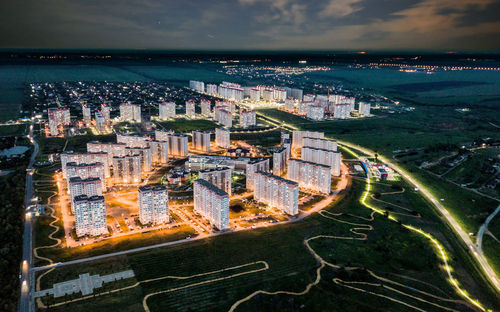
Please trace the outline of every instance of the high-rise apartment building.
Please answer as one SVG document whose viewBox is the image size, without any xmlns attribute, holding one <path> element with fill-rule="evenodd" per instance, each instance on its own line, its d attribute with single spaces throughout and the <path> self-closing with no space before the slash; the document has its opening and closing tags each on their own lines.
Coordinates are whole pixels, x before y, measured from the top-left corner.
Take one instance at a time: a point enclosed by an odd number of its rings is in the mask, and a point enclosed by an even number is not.
<svg viewBox="0 0 500 312">
<path fill-rule="evenodd" d="M 335 104 L 333 107 L 333 112 L 334 118 L 341 119 L 345 119 L 350 117 L 350 113 L 351 109 L 350 104 L 344 103 L 346 104 Z"/>
<path fill-rule="evenodd" d="M 110 167 L 108 161 L 108 157 L 107 153 L 102 152 L 94 153 L 80 153 L 68 152 L 64 152 L 60 154 L 61 163 L 61 167 L 64 179 L 67 179 L 67 164 L 71 162 L 78 164 L 101 163 L 104 165 L 104 173 L 106 178 L 110 178 Z"/>
<path fill-rule="evenodd" d="M 214 109 L 214 120 L 219 123 L 223 126 L 227 128 L 231 128 L 232 126 L 232 113 L 225 108 L 227 107 L 220 106 L 216 106 Z"/>
<path fill-rule="evenodd" d="M 199 81 L 191 80 L 189 82 L 189 88 L 199 92 L 205 92 L 205 85 L 203 81 Z"/>
<path fill-rule="evenodd" d="M 303 144 L 303 138 L 307 137 L 312 138 L 324 138 L 324 134 L 323 132 L 303 131 L 298 130 L 294 130 L 292 134 L 292 149 L 297 149 L 302 148 Z"/>
<path fill-rule="evenodd" d="M 200 214 L 219 230 L 229 229 L 229 195 L 225 192 L 212 184 L 202 179 L 194 180 L 194 211 Z"/>
<path fill-rule="evenodd" d="M 133 183 L 139 183 L 141 180 L 141 163 L 140 154 L 135 155 L 117 156 L 113 157 L 113 178 L 116 183 L 126 183 L 124 184 Z"/>
<path fill-rule="evenodd" d="M 139 104 L 123 103 L 119 105 L 120 113 L 120 117 L 121 121 L 128 122 L 135 122 L 140 123 L 142 119 L 141 116 L 141 107 Z"/>
<path fill-rule="evenodd" d="M 329 194 L 331 190 L 331 167 L 324 165 L 309 162 L 296 159 L 288 159 L 287 179 L 288 179 L 299 183 L 299 187 L 315 191 L 326 194 Z"/>
<path fill-rule="evenodd" d="M 201 110 L 201 114 L 206 117 L 212 118 L 213 116 L 211 108 L 211 102 L 207 100 L 201 100 L 200 102 Z"/>
<path fill-rule="evenodd" d="M 91 124 L 91 109 L 89 105 L 87 104 L 82 104 L 82 109 L 83 121 L 87 127 Z"/>
<path fill-rule="evenodd" d="M 321 106 L 315 105 L 311 105 L 307 107 L 307 112 L 306 114 L 307 118 L 317 121 L 320 121 L 324 119 L 324 108 Z"/>
<path fill-rule="evenodd" d="M 66 171 L 67 179 L 71 181 L 71 178 L 82 178 L 80 179 L 96 178 L 100 179 L 103 193 L 106 189 L 106 183 L 104 169 L 104 164 L 100 163 L 84 163 L 78 164 L 74 162 L 70 162 L 66 164 Z M 68 192 L 70 189 L 68 186 Z"/>
<path fill-rule="evenodd" d="M 207 84 L 206 87 L 206 93 L 213 96 L 217 96 L 218 95 L 217 90 L 217 85 L 215 84 Z"/>
<path fill-rule="evenodd" d="M 194 149 L 197 150 L 205 152 L 209 152 L 210 150 L 210 132 L 200 131 L 193 131 L 192 134 L 192 144 Z"/>
<path fill-rule="evenodd" d="M 107 121 L 106 120 L 101 111 L 96 111 L 95 114 L 96 127 L 97 129 L 100 133 L 104 133 L 106 130 Z"/>
<path fill-rule="evenodd" d="M 371 104 L 369 103 L 363 102 L 359 102 L 359 107 L 358 111 L 360 116 L 367 117 L 365 116 L 370 116 L 370 114 Z"/>
<path fill-rule="evenodd" d="M 166 141 L 162 141 L 155 140 L 151 141 L 147 141 L 148 146 L 151 152 L 151 161 L 153 164 L 160 165 L 164 165 L 168 163 L 168 140 Z"/>
<path fill-rule="evenodd" d="M 226 129 L 220 128 L 216 128 L 215 131 L 215 141 L 217 146 L 224 148 L 229 148 L 230 146 L 230 131 Z"/>
<path fill-rule="evenodd" d="M 107 123 L 111 121 L 110 112 L 110 106 L 106 105 L 108 104 L 103 103 L 102 105 L 101 103 L 101 111 L 102 115 Z"/>
<path fill-rule="evenodd" d="M 287 159 L 287 150 L 284 146 L 273 151 L 273 174 L 279 176 L 283 174 L 286 170 Z"/>
<path fill-rule="evenodd" d="M 162 120 L 167 120 L 171 118 L 175 118 L 176 114 L 176 104 L 173 102 L 164 102 L 159 104 L 159 119 Z"/>
<path fill-rule="evenodd" d="M 148 224 L 157 225 L 167 223 L 170 221 L 168 203 L 168 192 L 166 187 L 162 186 L 157 186 L 153 187 L 149 185 L 145 185 L 138 188 L 139 214 L 139 219 L 142 225 Z"/>
<path fill-rule="evenodd" d="M 48 108 L 48 118 L 49 132 L 51 136 L 56 136 L 60 135 L 64 133 L 64 127 L 71 125 L 70 108 Z"/>
<path fill-rule="evenodd" d="M 185 113 L 186 117 L 190 118 L 194 118 L 195 116 L 195 102 L 192 100 L 188 100 L 190 101 L 186 101 L 186 104 L 185 102 L 186 108 Z"/>
<path fill-rule="evenodd" d="M 254 199 L 267 205 L 281 210 L 290 215 L 294 215 L 298 214 L 298 202 L 299 186 L 297 182 L 287 180 L 275 175 L 265 172 L 259 171 L 255 173 Z"/>
<path fill-rule="evenodd" d="M 255 126 L 256 124 L 256 115 L 255 111 L 251 110 L 242 110 L 240 113 L 240 124 L 242 127 L 246 127 Z"/>
<path fill-rule="evenodd" d="M 232 184 L 231 176 L 232 178 L 232 172 L 231 168 L 225 167 L 218 167 L 220 168 L 207 169 L 199 171 L 199 178 L 209 182 L 210 183 L 221 189 L 230 195 L 231 197 L 232 191 L 231 182 Z"/>
<path fill-rule="evenodd" d="M 76 236 L 81 237 L 86 235 L 93 236 L 108 234 L 106 218 L 106 208 L 104 198 L 103 196 L 93 196 L 82 195 L 74 197 L 75 213 L 74 211 L 75 219 Z"/>
<path fill-rule="evenodd" d="M 254 190 L 254 180 L 255 172 L 259 171 L 268 172 L 270 169 L 269 163 L 269 159 L 252 159 L 247 163 L 246 168 L 246 186 L 247 190 L 252 191 Z"/>
<path fill-rule="evenodd" d="M 341 157 L 341 153 L 339 152 L 322 149 L 318 149 L 310 147 L 302 147 L 301 152 L 301 159 L 305 161 L 316 163 L 324 165 L 330 166 L 332 171 L 330 172 L 335 176 L 340 176 Z"/>
<path fill-rule="evenodd" d="M 126 155 L 126 143 L 122 143 L 104 142 L 106 143 L 96 141 L 92 141 L 87 143 L 87 151 L 90 153 L 106 153 L 108 158 L 108 163 L 112 165 L 112 158 L 115 156 L 122 156 Z"/>
<path fill-rule="evenodd" d="M 147 147 L 147 142 L 148 138 L 143 136 L 125 134 L 117 133 L 116 137 L 118 143 L 125 143 L 127 147 Z"/>
<path fill-rule="evenodd" d="M 150 172 L 152 167 L 151 162 L 152 164 L 152 160 L 151 151 L 149 147 L 127 147 L 126 150 L 128 155 L 139 155 L 140 157 L 140 163 L 141 171 L 144 172 Z"/>
<path fill-rule="evenodd" d="M 71 177 L 68 182 L 68 187 L 70 195 L 71 201 L 71 211 L 75 214 L 75 210 L 74 199 L 78 196 L 82 195 L 93 196 L 102 196 L 102 181 L 98 178 L 95 177 L 84 179 L 80 177 Z"/>
<path fill-rule="evenodd" d="M 188 154 L 188 137 L 185 135 L 166 131 L 162 131 L 156 130 L 155 133 L 155 137 L 157 141 L 168 141 L 168 152 L 170 157 L 186 157 Z"/>
<path fill-rule="evenodd" d="M 325 139 L 316 138 L 304 137 L 303 140 L 303 147 L 309 147 L 328 150 L 333 151 L 337 151 L 337 143 L 335 140 Z"/>
<path fill-rule="evenodd" d="M 244 89 L 238 84 L 226 82 L 224 82 L 218 86 L 218 95 L 223 98 L 230 100 L 238 101 L 242 101 L 244 97 Z"/>
</svg>

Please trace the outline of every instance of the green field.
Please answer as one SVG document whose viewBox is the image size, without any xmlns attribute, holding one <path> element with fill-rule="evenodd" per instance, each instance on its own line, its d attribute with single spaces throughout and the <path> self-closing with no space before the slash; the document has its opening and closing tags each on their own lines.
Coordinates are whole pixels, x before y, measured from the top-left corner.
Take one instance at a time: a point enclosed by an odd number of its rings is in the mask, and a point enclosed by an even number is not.
<svg viewBox="0 0 500 312">
<path fill-rule="evenodd" d="M 346 198 L 326 210 L 334 213 L 343 212 L 332 220 L 317 214 L 299 222 L 235 233 L 147 251 L 93 262 L 57 268 L 43 277 L 42 283 L 45 288 L 57 282 L 73 278 L 84 272 L 104 274 L 132 268 L 137 276 L 132 280 L 106 286 L 105 290 L 114 290 L 139 282 L 135 287 L 51 308 L 50 311 L 87 311 L 91 309 L 101 311 L 143 311 L 143 297 L 155 291 L 168 291 L 148 298 L 147 303 L 150 311 L 227 311 L 234 302 L 259 289 L 270 291 L 283 290 L 300 292 L 310 283 L 315 280 L 318 263 L 304 245 L 304 239 L 322 235 L 330 235 L 338 238 L 318 238 L 310 241 L 310 246 L 325 260 L 340 267 L 322 269 L 320 282 L 306 296 L 293 296 L 285 295 L 273 296 L 259 295 L 239 306 L 237 311 L 276 311 L 276 306 L 286 310 L 301 309 L 308 311 L 372 311 L 375 305 L 384 311 L 401 310 L 402 306 L 397 303 L 361 293 L 331 282 L 334 277 L 347 281 L 372 281 L 373 277 L 367 275 L 365 268 L 414 288 L 434 293 L 437 286 L 440 296 L 452 298 L 457 298 L 455 291 L 451 288 L 439 267 L 435 252 L 429 245 L 428 241 L 380 215 L 375 215 L 374 221 L 369 221 L 370 210 L 362 206 L 358 200 L 366 185 L 361 181 L 353 181 L 353 186 Z M 424 216 L 432 215 L 427 204 L 415 193 L 405 192 L 392 198 L 393 195 L 381 195 L 382 199 L 400 205 L 410 206 Z M 486 301 L 485 297 L 473 284 L 457 263 L 452 261 L 460 280 L 472 294 Z M 341 239 L 358 236 L 350 231 L 354 226 L 345 222 L 372 225 L 374 230 L 360 229 L 356 232 L 368 234 L 368 241 Z M 432 309 L 432 305 L 383 289 L 382 293 L 397 298 L 423 309 Z M 56 303 L 70 299 L 79 299 L 79 294 L 56 300 L 43 299 L 45 303 Z M 375 185 L 377 192 L 394 191 L 393 186 Z M 417 225 L 432 226 L 433 222 L 428 220 L 408 221 Z M 187 277 L 194 274 L 199 276 L 182 279 L 166 278 L 155 281 L 147 280 L 167 276 Z M 468 310 L 463 306 L 450 303 L 444 305 L 464 310 Z M 264 270 L 258 261 L 265 261 L 270 268 Z M 344 267 L 360 267 L 361 269 L 345 271 Z M 242 275 L 228 278 L 232 273 Z M 396 277 L 391 274 L 400 274 L 405 277 Z M 404 287 L 400 290 L 407 292 L 408 288 Z"/>
<path fill-rule="evenodd" d="M 193 120 L 181 118 L 176 118 L 175 121 L 160 121 L 154 122 L 162 126 L 156 128 L 161 130 L 161 129 L 165 128 L 165 130 L 172 130 L 176 132 L 190 132 L 194 130 L 202 130 L 213 131 L 218 125 L 212 121 L 208 120 Z"/>
</svg>

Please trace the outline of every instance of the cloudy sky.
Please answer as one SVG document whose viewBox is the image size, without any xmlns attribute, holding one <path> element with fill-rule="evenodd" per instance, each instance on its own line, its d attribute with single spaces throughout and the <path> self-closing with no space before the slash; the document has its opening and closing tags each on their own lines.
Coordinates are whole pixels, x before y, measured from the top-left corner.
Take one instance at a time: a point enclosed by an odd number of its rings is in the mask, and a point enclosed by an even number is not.
<svg viewBox="0 0 500 312">
<path fill-rule="evenodd" d="M 2 4 L 0 12 L 0 48 L 110 49 L 216 49 L 317 50 L 395 50 L 483 50 L 500 49 L 500 0 L 9 0 Z"/>
</svg>

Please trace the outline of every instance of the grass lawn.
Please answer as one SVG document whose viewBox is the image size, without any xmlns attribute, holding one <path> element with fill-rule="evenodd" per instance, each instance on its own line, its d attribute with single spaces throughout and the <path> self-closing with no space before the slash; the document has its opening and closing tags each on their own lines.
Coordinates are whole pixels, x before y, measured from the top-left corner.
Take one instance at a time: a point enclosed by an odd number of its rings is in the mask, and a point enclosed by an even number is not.
<svg viewBox="0 0 500 312">
<path fill-rule="evenodd" d="M 193 119 L 195 120 L 180 118 L 176 118 L 175 121 L 155 121 L 167 130 L 172 130 L 176 132 L 190 132 L 194 130 L 204 130 L 213 131 L 218 125 L 212 121 L 208 120 L 201 120 Z M 157 129 L 162 129 L 161 127 L 157 127 Z"/>
<path fill-rule="evenodd" d="M 105 274 L 113 263 L 117 266 L 116 271 L 133 268 L 137 282 L 168 275 L 181 276 L 204 273 L 263 260 L 269 265 L 269 269 L 223 280 L 193 285 L 213 278 L 228 276 L 223 272 L 180 280 L 169 279 L 142 283 L 137 287 L 51 309 L 49 311 L 86 311 L 90 310 L 107 311 L 115 310 L 126 311 L 141 311 L 144 296 L 152 292 L 179 287 L 187 288 L 150 297 L 147 302 L 151 311 L 227 311 L 234 302 L 259 289 L 270 291 L 282 290 L 301 291 L 316 278 L 317 263 L 302 242 L 306 238 L 321 235 L 331 235 L 341 237 L 352 237 L 351 225 L 331 220 L 316 214 L 302 221 L 192 241 L 184 244 L 166 247 L 75 266 L 61 267 L 46 275 L 44 284 L 48 285 L 74 277 L 79 273 L 88 272 Z M 353 216 L 369 217 L 370 211 L 358 202 L 364 188 L 364 182 L 354 180 L 352 188 L 345 199 L 328 209 L 333 212 L 344 212 L 338 218 L 346 222 L 368 223 L 374 226 L 374 231 L 365 231 L 368 235 L 368 241 L 358 241 L 324 238 L 311 241 L 311 247 L 324 259 L 342 266 L 359 265 L 384 274 L 393 273 L 403 274 L 434 285 L 430 286 L 417 282 L 403 282 L 430 292 L 436 287 L 447 296 L 457 298 L 440 269 L 434 252 L 426 240 L 380 215 L 375 216 L 373 223 Z M 341 311 L 373 311 L 374 305 L 385 311 L 402 309 L 398 304 L 337 286 L 331 280 L 335 277 L 357 281 L 367 279 L 366 274 L 330 268 L 324 268 L 321 281 L 307 296 L 258 296 L 241 306 L 237 311 L 276 311 L 276 306 L 285 311 L 300 306 L 306 311 Z M 427 204 L 421 199 L 413 204 L 417 210 L 429 209 Z M 433 309 L 426 304 L 412 299 L 411 303 L 423 309 Z M 411 198 L 405 204 L 412 204 Z"/>
<path fill-rule="evenodd" d="M 486 257 L 488 262 L 491 266 L 495 272 L 498 277 L 500 274 L 500 243 L 490 236 L 485 234 L 483 238 L 483 246 L 482 244 L 483 251 Z"/>
</svg>

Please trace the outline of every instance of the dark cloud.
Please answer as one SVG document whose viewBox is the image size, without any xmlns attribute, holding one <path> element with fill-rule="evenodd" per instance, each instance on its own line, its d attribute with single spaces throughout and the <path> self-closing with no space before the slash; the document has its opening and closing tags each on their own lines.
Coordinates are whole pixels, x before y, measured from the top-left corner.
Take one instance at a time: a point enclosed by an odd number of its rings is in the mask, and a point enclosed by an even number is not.
<svg viewBox="0 0 500 312">
<path fill-rule="evenodd" d="M 500 8 L 498 0 L 237 0 L 105 0 L 52 0 L 46 1 L 18 0 L 5 2 L 0 13 L 1 48 L 72 48 L 159 49 L 420 49 L 500 49 L 500 18 L 496 13 Z"/>
</svg>

